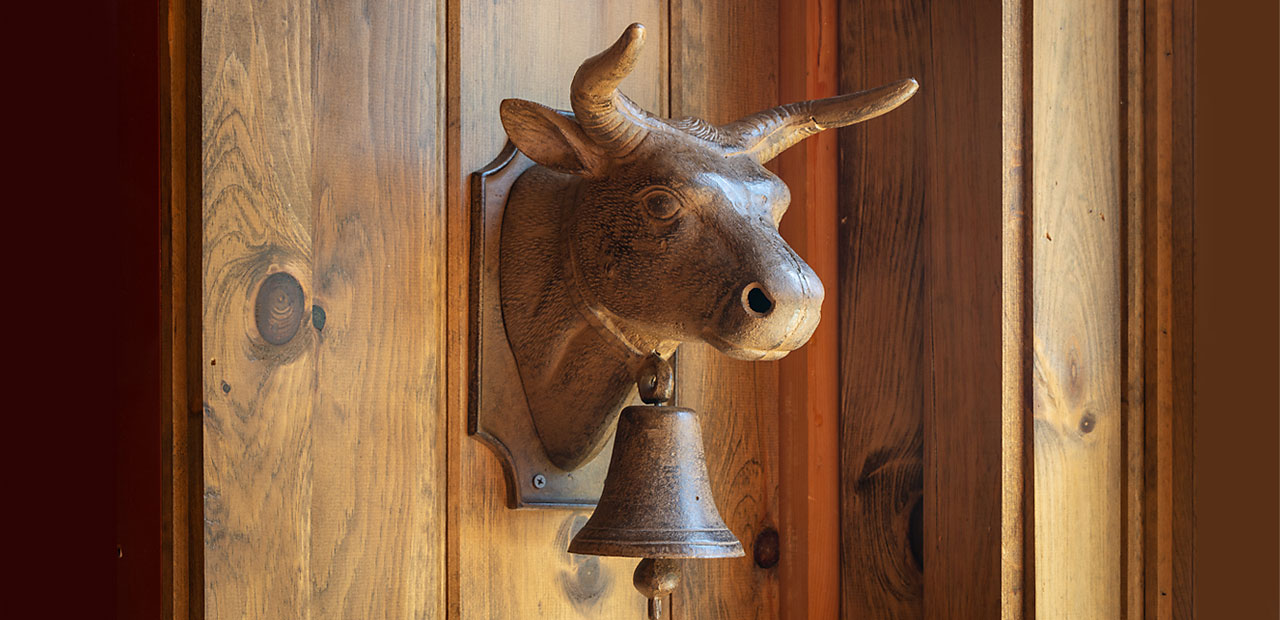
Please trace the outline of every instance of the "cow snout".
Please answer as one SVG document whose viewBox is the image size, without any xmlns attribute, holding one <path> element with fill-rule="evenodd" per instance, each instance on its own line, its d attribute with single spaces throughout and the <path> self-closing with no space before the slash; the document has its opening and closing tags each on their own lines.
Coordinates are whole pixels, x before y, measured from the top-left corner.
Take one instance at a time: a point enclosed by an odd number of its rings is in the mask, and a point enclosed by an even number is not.
<svg viewBox="0 0 1280 620">
<path fill-rule="evenodd" d="M 789 265 L 787 269 L 776 269 L 767 277 L 753 280 L 731 292 L 733 301 L 725 305 L 716 327 L 706 336 L 708 341 L 730 357 L 749 360 L 768 360 L 780 358 L 803 345 L 809 338 L 818 324 L 824 292 L 820 281 L 808 266 L 800 262 Z"/>
</svg>

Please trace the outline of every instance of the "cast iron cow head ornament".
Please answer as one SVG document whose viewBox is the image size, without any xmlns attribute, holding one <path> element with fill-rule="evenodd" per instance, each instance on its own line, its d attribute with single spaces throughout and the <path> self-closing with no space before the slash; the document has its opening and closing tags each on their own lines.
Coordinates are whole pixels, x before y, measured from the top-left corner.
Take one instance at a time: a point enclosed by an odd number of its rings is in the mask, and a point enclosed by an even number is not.
<svg viewBox="0 0 1280 620">
<path fill-rule="evenodd" d="M 777 227 L 791 200 L 787 186 L 763 165 L 787 148 L 822 130 L 850 125 L 888 112 L 912 97 L 918 86 L 911 78 L 860 93 L 779 106 L 718 127 L 696 118 L 669 120 L 652 116 L 617 90 L 634 66 L 644 41 L 644 27 L 633 23 L 612 47 L 582 63 L 571 85 L 572 113 L 513 98 L 501 102 L 501 120 L 512 142 L 535 163 L 512 186 L 502 220 L 499 265 L 502 316 L 535 427 L 552 462 L 568 472 L 594 456 L 605 443 L 610 424 L 630 393 L 638 368 L 653 353 L 667 359 L 681 342 L 705 341 L 730 357 L 747 360 L 775 360 L 803 345 L 815 329 L 824 292 L 814 272 L 781 237 Z"/>
</svg>

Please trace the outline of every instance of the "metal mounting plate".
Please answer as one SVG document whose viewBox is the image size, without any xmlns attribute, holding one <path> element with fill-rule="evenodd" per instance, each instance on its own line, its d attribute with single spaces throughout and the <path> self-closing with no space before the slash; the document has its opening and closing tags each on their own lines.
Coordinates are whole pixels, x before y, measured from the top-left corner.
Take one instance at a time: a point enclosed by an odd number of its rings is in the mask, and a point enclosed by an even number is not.
<svg viewBox="0 0 1280 620">
<path fill-rule="evenodd" d="M 572 472 L 563 471 L 549 461 L 534 427 L 513 354 L 510 349 L 503 321 L 499 285 L 499 248 L 502 219 L 509 192 L 519 176 L 535 163 L 508 142 L 498 157 L 471 177 L 471 237 L 469 346 L 470 382 L 468 432 L 490 447 L 502 462 L 507 484 L 507 505 L 512 508 L 571 508 L 594 507 L 598 501 L 612 451 L 613 431 L 609 431 L 609 440 L 596 457 Z"/>
</svg>

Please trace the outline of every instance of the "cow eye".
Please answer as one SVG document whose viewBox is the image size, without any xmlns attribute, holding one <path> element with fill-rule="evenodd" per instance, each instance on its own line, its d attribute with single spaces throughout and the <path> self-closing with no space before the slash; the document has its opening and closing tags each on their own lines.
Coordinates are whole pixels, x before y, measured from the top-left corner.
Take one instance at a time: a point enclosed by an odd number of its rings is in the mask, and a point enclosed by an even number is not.
<svg viewBox="0 0 1280 620">
<path fill-rule="evenodd" d="M 668 219 L 675 215 L 680 207 L 680 203 L 678 199 L 668 191 L 660 189 L 654 189 L 644 194 L 641 198 L 641 200 L 650 215 L 658 219 Z"/>
</svg>

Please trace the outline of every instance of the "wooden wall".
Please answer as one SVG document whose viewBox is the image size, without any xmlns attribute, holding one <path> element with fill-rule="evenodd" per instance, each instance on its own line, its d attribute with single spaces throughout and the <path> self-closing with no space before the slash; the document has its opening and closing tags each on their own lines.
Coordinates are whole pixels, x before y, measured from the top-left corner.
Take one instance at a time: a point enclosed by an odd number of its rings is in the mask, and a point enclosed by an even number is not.
<svg viewBox="0 0 1280 620">
<path fill-rule="evenodd" d="M 444 605 L 445 471 L 445 249 L 443 63 L 440 6 L 432 2 L 343 3 L 257 2 L 205 2 L 203 14 L 203 298 L 204 612 L 206 617 L 441 617 Z"/>
<path fill-rule="evenodd" d="M 1020 297 L 1030 306 L 1024 344 L 1032 403 L 1031 466 L 1025 469 L 1034 501 L 1024 522 L 1029 531 L 1026 614 L 1050 618 L 1192 618 L 1191 461 L 1191 241 L 1193 234 L 1191 179 L 1192 3 L 1168 0 L 1151 2 L 1099 0 L 1071 5 L 1020 3 L 1030 20 L 1026 50 L 1031 63 L 1022 83 L 1028 131 L 1022 138 L 1030 169 L 1022 232 L 1028 251 Z M 1081 591 L 1079 575 L 1089 575 L 1094 586 Z"/>
<path fill-rule="evenodd" d="M 1000 603 L 1001 331 L 1001 8 L 998 2 L 842 2 L 840 82 L 844 92 L 915 76 L 922 86 L 914 99 L 892 114 L 846 130 L 841 141 L 840 261 L 841 445 L 841 601 L 843 617 L 938 618 L 997 617 Z"/>
<path fill-rule="evenodd" d="M 197 11 L 181 2 L 170 6 L 171 55 L 174 86 L 168 141 L 201 156 L 170 171 L 174 204 L 191 197 L 200 208 L 167 219 L 174 262 L 199 247 L 197 269 L 168 268 L 173 309 L 201 294 L 198 317 L 168 313 L 172 410 L 183 411 L 185 380 L 203 417 L 170 416 L 166 475 L 173 610 L 197 617 L 642 617 L 644 602 L 629 583 L 634 561 L 569 555 L 565 549 L 586 511 L 508 510 L 498 459 L 466 433 L 469 175 L 497 154 L 505 139 L 497 115 L 499 101 L 514 96 L 565 108 L 575 68 L 636 20 L 649 26 L 648 46 L 622 89 L 653 112 L 722 122 L 788 100 L 854 91 L 914 76 L 922 86 L 914 99 L 890 115 L 811 141 L 774 164 L 796 197 L 783 232 L 823 276 L 829 296 L 815 345 L 778 363 L 742 363 L 694 345 L 678 355 L 678 402 L 701 411 L 712 485 L 721 513 L 748 550 L 745 558 L 690 564 L 670 607 L 678 618 L 1003 618 L 1186 617 L 1187 601 L 1157 594 L 1187 581 L 1187 461 L 1180 445 L 1189 428 L 1185 329 L 1172 288 L 1187 272 L 1186 240 L 1169 235 L 1187 216 L 1171 164 L 1182 152 L 1173 129 L 1191 108 L 1166 106 L 1187 65 L 1161 59 L 1188 42 L 1184 0 L 1098 0 L 1059 6 L 1019 0 L 924 1 L 699 0 L 371 3 L 209 0 Z M 201 111 L 198 125 L 183 125 L 183 106 Z M 201 77 L 182 83 L 184 65 Z"/>
<path fill-rule="evenodd" d="M 607 46 L 632 21 L 649 25 L 649 43 L 623 90 L 649 110 L 726 121 L 777 103 L 777 4 L 709 2 L 495 3 L 308 3 L 205 1 L 200 17 L 201 101 L 201 288 L 202 500 L 205 528 L 193 561 L 204 586 L 191 595 L 192 615 L 211 617 L 642 617 L 645 603 L 630 584 L 634 561 L 569 555 L 565 549 L 587 511 L 507 510 L 499 462 L 484 445 L 466 435 L 467 178 L 496 154 L 506 139 L 497 115 L 500 100 L 516 96 L 567 109 L 569 82 L 581 61 Z M 749 551 L 746 558 L 691 564 L 671 608 L 682 617 L 777 618 L 778 440 L 777 365 L 734 362 L 694 346 L 679 358 L 680 403 L 701 409 L 714 489 L 722 514 Z M 766 555 L 756 562 L 758 538 Z"/>
<path fill-rule="evenodd" d="M 1189 617 L 1189 519 L 1190 331 L 1185 293 L 1189 288 L 1190 197 L 1185 189 L 1188 146 L 1191 24 L 1189 3 L 1100 0 L 1072 3 L 845 2 L 840 5 L 842 90 L 851 90 L 912 74 L 922 82 L 917 98 L 895 114 L 846 131 L 841 143 L 841 544 L 843 617 L 1014 618 Z"/>
</svg>

